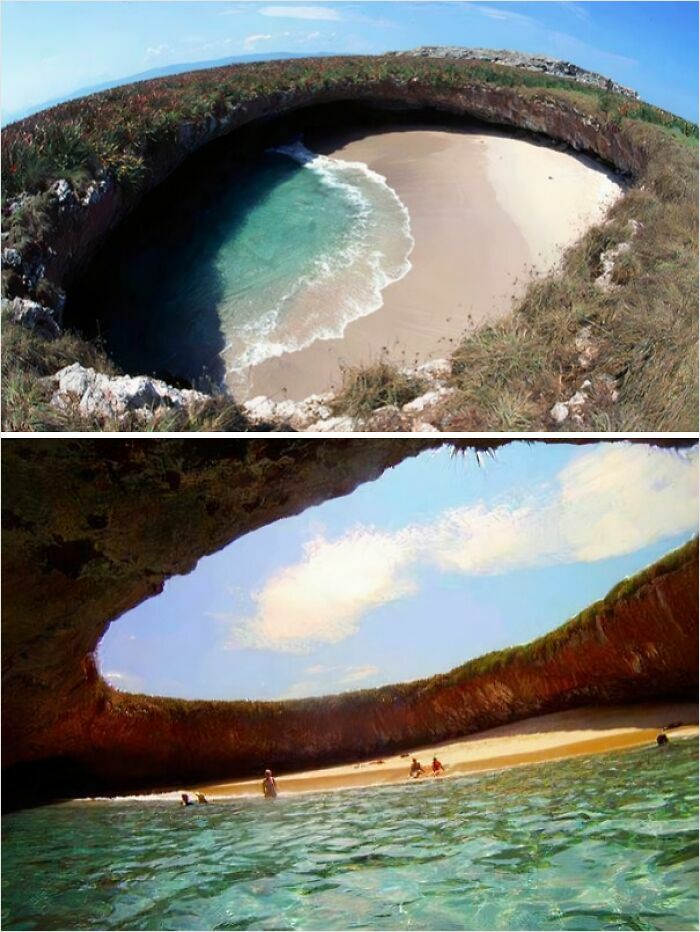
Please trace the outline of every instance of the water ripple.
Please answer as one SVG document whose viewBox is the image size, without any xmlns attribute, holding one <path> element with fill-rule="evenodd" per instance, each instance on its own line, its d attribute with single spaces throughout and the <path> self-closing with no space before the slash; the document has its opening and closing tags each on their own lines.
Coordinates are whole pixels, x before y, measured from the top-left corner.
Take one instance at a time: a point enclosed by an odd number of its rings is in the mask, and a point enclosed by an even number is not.
<svg viewBox="0 0 700 932">
<path fill-rule="evenodd" d="M 181 811 L 173 802 L 77 803 L 11 814 L 3 819 L 3 927 L 17 929 L 369 929 L 696 929 L 698 910 L 697 740 L 669 746 L 526 767 L 500 773 L 406 785 L 281 798 L 273 805 L 252 799 Z"/>
</svg>

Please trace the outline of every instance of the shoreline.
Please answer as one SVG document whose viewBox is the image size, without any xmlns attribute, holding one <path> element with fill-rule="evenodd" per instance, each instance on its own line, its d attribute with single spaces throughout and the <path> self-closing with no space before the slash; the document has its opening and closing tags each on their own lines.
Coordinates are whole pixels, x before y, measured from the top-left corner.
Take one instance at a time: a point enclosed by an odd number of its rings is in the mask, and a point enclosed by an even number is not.
<svg viewBox="0 0 700 932">
<path fill-rule="evenodd" d="M 684 725 L 669 731 L 670 741 L 698 736 L 698 705 L 694 703 L 646 703 L 634 706 L 590 707 L 535 717 L 474 734 L 464 738 L 416 748 L 410 752 L 388 755 L 384 758 L 275 776 L 282 795 L 401 784 L 407 782 L 411 756 L 415 755 L 428 771 L 434 752 L 447 769 L 444 777 L 433 778 L 429 773 L 422 780 L 442 779 L 596 754 L 645 746 L 656 747 L 656 735 L 667 725 L 680 720 Z M 260 795 L 261 778 L 236 781 L 200 784 L 183 790 L 204 792 L 211 800 Z"/>
<path fill-rule="evenodd" d="M 304 142 L 314 153 L 363 164 L 383 177 L 409 212 L 414 245 L 407 274 L 382 289 L 382 307 L 349 323 L 340 339 L 317 340 L 306 348 L 269 358 L 235 377 L 234 392 L 242 398 L 264 397 L 299 401 L 316 393 L 340 388 L 343 367 L 363 366 L 386 354 L 393 362 L 408 366 L 449 355 L 463 335 L 506 316 L 534 278 L 555 270 L 565 251 L 590 227 L 601 220 L 624 190 L 618 178 L 594 160 L 556 147 L 495 132 L 415 126 L 363 130 L 306 133 Z"/>
</svg>

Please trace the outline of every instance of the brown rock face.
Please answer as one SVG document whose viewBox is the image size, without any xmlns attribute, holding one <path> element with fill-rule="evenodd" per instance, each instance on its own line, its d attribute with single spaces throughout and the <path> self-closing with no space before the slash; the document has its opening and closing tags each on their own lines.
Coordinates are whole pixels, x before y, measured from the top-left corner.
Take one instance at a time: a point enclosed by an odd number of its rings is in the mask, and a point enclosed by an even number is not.
<svg viewBox="0 0 700 932">
<path fill-rule="evenodd" d="M 541 133 L 576 150 L 597 156 L 621 171 L 637 176 L 645 168 L 648 156 L 643 143 L 637 139 L 634 127 L 622 129 L 611 123 L 601 123 L 569 101 L 543 91 L 535 94 L 520 91 L 516 88 L 487 85 L 468 79 L 458 88 L 425 83 L 415 78 L 404 85 L 389 80 L 348 83 L 329 79 L 324 91 L 306 92 L 298 89 L 259 96 L 251 99 L 223 118 L 210 117 L 199 124 L 187 123 L 180 125 L 179 146 L 168 145 L 150 152 L 148 180 L 141 189 L 126 196 L 116 184 L 110 183 L 88 203 L 67 200 L 56 213 L 51 230 L 46 231 L 44 244 L 36 245 L 48 278 L 62 288 L 91 256 L 109 231 L 136 208 L 146 193 L 160 183 L 194 152 L 210 142 L 254 122 L 320 104 L 358 102 L 390 107 L 429 108 L 469 119 Z"/>
<path fill-rule="evenodd" d="M 456 736 L 530 715 L 591 703 L 624 702 L 660 697 L 689 697 L 697 694 L 697 547 L 690 549 L 682 561 L 596 613 L 546 650 L 518 652 L 485 673 L 436 677 L 428 681 L 327 698 L 285 702 L 188 702 L 123 694 L 108 688 L 96 671 L 93 654 L 110 621 L 160 590 L 168 576 L 189 572 L 200 558 L 248 532 L 329 498 L 345 494 L 406 458 L 443 442 L 430 439 L 277 440 L 16 440 L 3 443 L 3 757 L 6 805 L 70 795 L 118 792 L 245 775 L 270 765 L 279 770 L 348 759 Z M 486 450 L 503 442 L 471 440 L 461 444 Z"/>
</svg>

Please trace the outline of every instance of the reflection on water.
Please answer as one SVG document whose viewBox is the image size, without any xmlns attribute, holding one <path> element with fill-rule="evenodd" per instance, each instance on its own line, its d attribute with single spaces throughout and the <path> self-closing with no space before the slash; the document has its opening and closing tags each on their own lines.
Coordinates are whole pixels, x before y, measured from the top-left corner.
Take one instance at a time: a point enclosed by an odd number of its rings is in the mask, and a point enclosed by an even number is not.
<svg viewBox="0 0 700 932">
<path fill-rule="evenodd" d="M 242 798 L 184 810 L 165 802 L 78 803 L 11 814 L 3 819 L 3 927 L 17 929 L 99 928 L 118 929 L 689 929 L 698 927 L 697 740 L 678 741 L 665 749 L 651 748 L 526 767 L 500 773 L 406 785 L 282 798 L 275 803 Z"/>
</svg>

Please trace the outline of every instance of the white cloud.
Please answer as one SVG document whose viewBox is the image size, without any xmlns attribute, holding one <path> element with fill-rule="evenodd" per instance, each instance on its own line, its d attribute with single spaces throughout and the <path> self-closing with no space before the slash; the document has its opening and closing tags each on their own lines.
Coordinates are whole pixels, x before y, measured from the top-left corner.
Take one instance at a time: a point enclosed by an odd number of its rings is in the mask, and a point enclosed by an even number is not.
<svg viewBox="0 0 700 932">
<path fill-rule="evenodd" d="M 530 16 L 510 10 L 506 10 L 477 3 L 468 2 L 464 5 L 469 9 L 474 11 L 485 17 L 499 21 L 505 21 L 514 23 L 520 25 L 536 25 L 535 20 Z"/>
<path fill-rule="evenodd" d="M 156 46 L 150 46 L 146 49 L 145 58 L 149 61 L 159 58 L 167 52 L 173 51 L 170 45 L 164 44 L 160 44 Z"/>
<path fill-rule="evenodd" d="M 395 533 L 357 527 L 334 542 L 321 535 L 305 546 L 302 560 L 273 574 L 253 596 L 256 611 L 248 618 L 223 617 L 232 624 L 233 636 L 230 645 L 303 653 L 316 644 L 340 642 L 354 634 L 363 618 L 375 607 L 416 593 L 417 585 L 411 571 L 418 565 L 432 565 L 441 571 L 475 575 L 502 574 L 521 568 L 601 560 L 633 552 L 672 535 L 695 532 L 698 523 L 697 447 L 686 453 L 618 443 L 581 453 L 549 483 L 523 493 L 516 500 L 488 506 L 484 502 L 443 512 L 432 523 L 406 527 Z M 326 672 L 319 664 L 304 671 L 311 677 Z"/>
<path fill-rule="evenodd" d="M 307 652 L 310 644 L 339 642 L 355 632 L 361 618 L 369 608 L 404 597 L 415 592 L 416 584 L 402 573 L 403 568 L 415 559 L 415 544 L 410 533 L 387 535 L 359 528 L 335 542 L 319 537 L 306 544 L 302 561 L 271 575 L 261 590 L 253 594 L 256 611 L 254 616 L 235 622 L 233 644 L 292 652 Z"/>
<path fill-rule="evenodd" d="M 302 698 L 313 695 L 329 694 L 343 691 L 342 687 L 346 687 L 350 690 L 356 688 L 357 684 L 374 677 L 380 672 L 380 668 L 374 665 L 343 666 L 318 664 L 304 669 L 305 678 L 292 684 L 281 698 Z"/>
<path fill-rule="evenodd" d="M 340 12 L 332 8 L 321 6 L 316 4 L 305 6 L 291 6 L 284 3 L 278 5 L 263 7 L 257 10 L 259 14 L 270 17 L 282 17 L 309 20 L 314 20 L 337 21 L 342 19 Z"/>
<path fill-rule="evenodd" d="M 268 41 L 273 38 L 273 34 L 254 34 L 245 38 L 243 43 L 246 49 L 250 49 L 254 48 L 254 46 L 260 42 L 264 41 Z"/>
<path fill-rule="evenodd" d="M 379 668 L 374 665 L 365 665 L 361 666 L 347 667 L 345 674 L 341 676 L 338 682 L 344 685 L 354 684 L 373 677 L 379 673 Z"/>
<path fill-rule="evenodd" d="M 110 671 L 102 674 L 104 680 L 110 685 L 118 689 L 128 691 L 135 691 L 142 688 L 143 682 L 142 678 L 133 674 L 116 671 Z"/>
<path fill-rule="evenodd" d="M 654 450 L 643 445 L 609 445 L 599 451 L 580 456 L 559 474 L 561 529 L 573 560 L 593 561 L 629 553 L 669 536 L 692 530 L 696 527 L 698 507 L 697 472 L 697 447 L 690 454 L 680 455 L 670 451 Z"/>
</svg>

